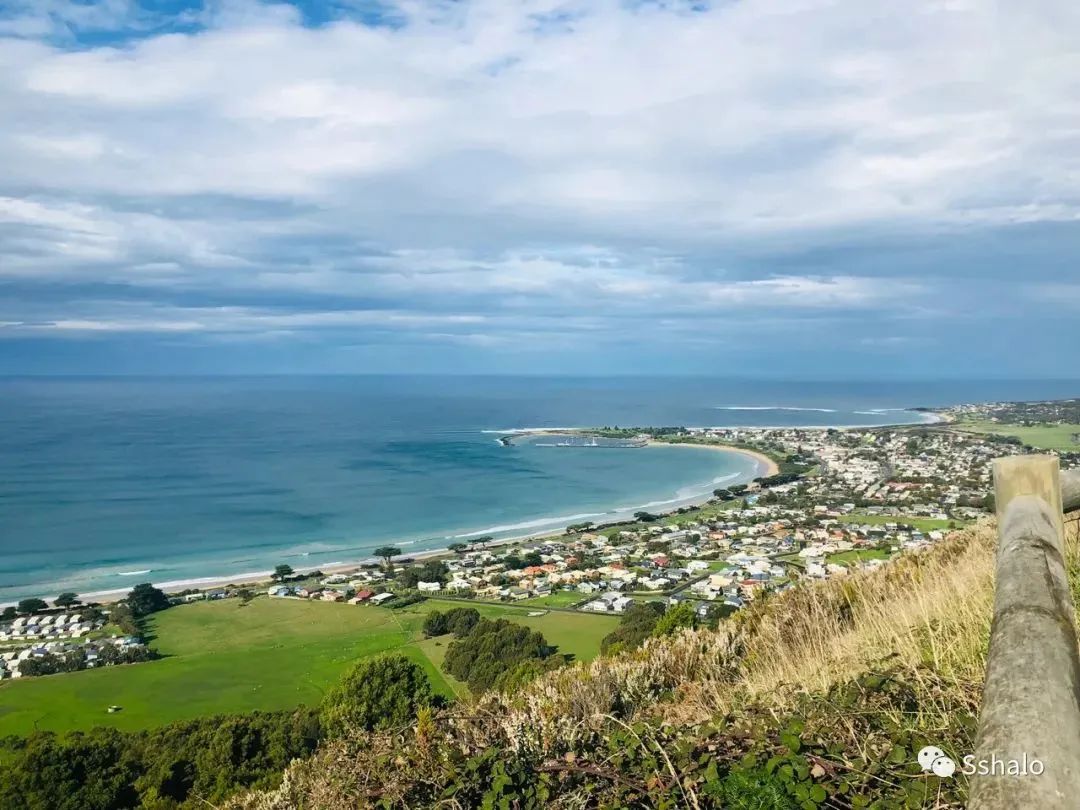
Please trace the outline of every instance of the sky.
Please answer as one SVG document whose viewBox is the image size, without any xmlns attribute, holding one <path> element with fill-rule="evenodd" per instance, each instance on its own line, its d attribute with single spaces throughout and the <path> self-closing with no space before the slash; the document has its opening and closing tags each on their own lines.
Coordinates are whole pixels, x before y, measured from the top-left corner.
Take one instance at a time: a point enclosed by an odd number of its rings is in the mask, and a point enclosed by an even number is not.
<svg viewBox="0 0 1080 810">
<path fill-rule="evenodd" d="M 0 374 L 143 373 L 680 373 L 806 378 L 1075 377 L 1080 334 L 1080 5 L 1073 0 L 919 0 L 895 4 L 856 0 L 624 0 L 335 0 L 291 4 L 233 0 L 0 0 Z"/>
</svg>

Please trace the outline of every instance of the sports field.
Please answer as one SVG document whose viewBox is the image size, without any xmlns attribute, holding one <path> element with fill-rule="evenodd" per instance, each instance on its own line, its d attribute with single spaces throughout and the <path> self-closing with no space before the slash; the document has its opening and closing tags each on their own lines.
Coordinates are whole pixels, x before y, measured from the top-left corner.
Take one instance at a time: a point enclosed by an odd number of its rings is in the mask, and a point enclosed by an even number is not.
<svg viewBox="0 0 1080 810">
<path fill-rule="evenodd" d="M 425 668 L 437 689 L 449 696 L 462 687 L 451 683 L 437 670 L 450 638 L 424 640 L 421 631 L 424 616 L 431 610 L 461 607 L 462 603 L 431 600 L 397 611 L 376 607 L 260 597 L 243 607 L 234 599 L 178 606 L 151 617 L 152 643 L 166 658 L 152 662 L 0 683 L 0 735 L 28 733 L 34 729 L 62 731 L 103 725 L 132 730 L 210 714 L 289 708 L 301 704 L 314 705 L 352 662 L 362 657 L 392 650 L 407 655 Z M 587 661 L 598 653 L 600 640 L 619 623 L 615 617 L 559 612 L 529 618 L 529 610 L 495 605 L 476 605 L 484 616 L 508 618 L 539 630 L 559 651 Z M 110 704 L 123 707 L 118 713 L 107 713 Z"/>
</svg>

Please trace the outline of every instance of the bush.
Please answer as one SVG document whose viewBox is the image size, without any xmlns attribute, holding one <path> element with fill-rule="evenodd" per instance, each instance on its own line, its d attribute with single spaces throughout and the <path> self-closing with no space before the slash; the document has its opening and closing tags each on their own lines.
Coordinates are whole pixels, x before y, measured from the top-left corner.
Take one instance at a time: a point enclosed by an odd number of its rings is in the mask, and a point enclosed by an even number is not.
<svg viewBox="0 0 1080 810">
<path fill-rule="evenodd" d="M 421 603 L 427 599 L 424 595 L 417 593 L 413 593 L 395 597 L 395 598 L 384 603 L 383 607 L 396 610 L 415 604 Z"/>
<path fill-rule="evenodd" d="M 437 701 L 426 674 L 418 665 L 401 655 L 392 655 L 360 660 L 324 699 L 320 708 L 320 717 L 325 731 L 332 735 L 342 735 L 359 730 L 386 729 L 404 725 L 415 720 L 418 708 L 434 705 Z"/>
<path fill-rule="evenodd" d="M 657 619 L 651 634 L 656 637 L 671 635 L 683 628 L 694 628 L 697 624 L 697 618 L 694 607 L 689 603 L 685 602 L 670 608 Z"/>
</svg>

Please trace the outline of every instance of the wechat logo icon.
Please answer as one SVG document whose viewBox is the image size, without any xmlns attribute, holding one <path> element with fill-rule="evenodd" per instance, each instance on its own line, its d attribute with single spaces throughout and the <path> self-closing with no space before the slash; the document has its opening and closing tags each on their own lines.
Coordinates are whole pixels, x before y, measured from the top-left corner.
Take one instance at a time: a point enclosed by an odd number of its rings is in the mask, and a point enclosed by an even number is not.
<svg viewBox="0 0 1080 810">
<path fill-rule="evenodd" d="M 921 749 L 918 755 L 918 761 L 924 773 L 932 772 L 937 776 L 943 778 L 951 777 L 955 773 L 956 767 L 955 762 L 945 755 L 944 751 L 936 746 L 928 745 Z"/>
</svg>

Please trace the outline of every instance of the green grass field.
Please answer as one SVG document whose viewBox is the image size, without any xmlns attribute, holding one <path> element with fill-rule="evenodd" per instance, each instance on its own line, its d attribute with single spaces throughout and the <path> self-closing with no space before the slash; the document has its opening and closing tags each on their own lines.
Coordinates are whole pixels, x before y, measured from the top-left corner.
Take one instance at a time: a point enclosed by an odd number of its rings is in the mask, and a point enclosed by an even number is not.
<svg viewBox="0 0 1080 810">
<path fill-rule="evenodd" d="M 235 599 L 178 606 L 152 617 L 153 644 L 166 658 L 152 662 L 0 683 L 0 735 L 24 734 L 36 729 L 60 731 L 103 725 L 132 730 L 210 714 L 289 708 L 300 704 L 315 705 L 351 663 L 362 657 L 392 650 L 403 653 L 424 667 L 437 690 L 448 695 L 461 690 L 438 671 L 449 639 L 424 640 L 421 631 L 424 617 L 430 610 L 458 607 L 463 603 L 432 600 L 401 610 L 259 597 L 244 608 Z M 527 617 L 528 609 L 478 604 L 483 616 L 508 618 L 537 629 L 562 652 L 588 661 L 598 653 L 600 640 L 619 623 L 615 617 L 553 612 L 537 617 Z M 106 710 L 112 703 L 124 707 L 120 713 L 108 714 Z"/>
<path fill-rule="evenodd" d="M 914 528 L 924 532 L 949 529 L 951 523 L 958 527 L 964 527 L 969 522 L 963 521 L 953 521 L 937 519 L 884 515 L 873 515 L 853 513 L 839 517 L 840 522 L 855 524 L 883 525 L 889 523 L 893 523 Z"/>
<path fill-rule="evenodd" d="M 986 421 L 965 421 L 956 423 L 952 426 L 958 430 L 980 433 L 989 433 L 1016 437 L 1029 446 L 1037 448 L 1072 451 L 1080 451 L 1080 443 L 1072 438 L 1080 434 L 1080 424 L 1047 425 L 1027 426 Z"/>
<path fill-rule="evenodd" d="M 556 607 L 561 608 L 573 606 L 588 599 L 588 595 L 575 591 L 560 590 L 562 591 L 555 591 L 548 595 L 521 600 L 518 605 L 534 608 Z"/>
<path fill-rule="evenodd" d="M 845 565 L 856 562 L 877 559 L 885 560 L 891 558 L 891 552 L 886 550 L 872 549 L 855 549 L 841 552 L 827 556 L 827 562 L 841 565 Z"/>
</svg>

